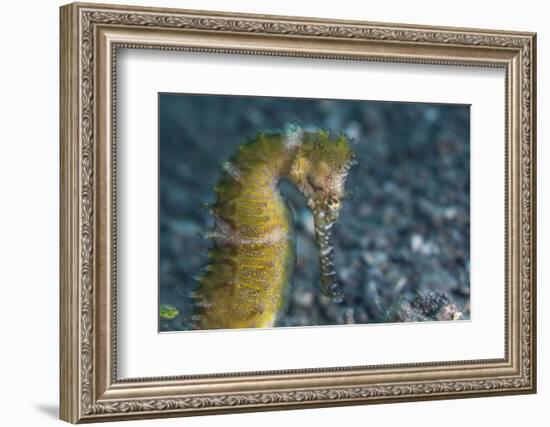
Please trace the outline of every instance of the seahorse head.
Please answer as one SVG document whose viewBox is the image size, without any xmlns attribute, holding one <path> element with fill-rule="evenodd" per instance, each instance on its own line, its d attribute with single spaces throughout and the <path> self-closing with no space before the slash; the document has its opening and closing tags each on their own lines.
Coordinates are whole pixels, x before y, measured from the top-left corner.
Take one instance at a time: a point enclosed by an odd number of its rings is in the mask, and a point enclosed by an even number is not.
<svg viewBox="0 0 550 427">
<path fill-rule="evenodd" d="M 306 199 L 307 204 L 313 215 L 314 219 L 316 239 L 320 257 L 321 275 L 321 287 L 324 294 L 331 297 L 335 302 L 340 302 L 343 298 L 343 293 L 334 268 L 334 256 L 333 227 L 339 215 L 345 196 L 345 184 L 349 169 L 355 162 L 355 157 L 349 142 L 345 134 L 333 139 L 327 131 L 303 133 L 302 138 L 290 171 L 290 178 L 300 190 Z"/>
</svg>

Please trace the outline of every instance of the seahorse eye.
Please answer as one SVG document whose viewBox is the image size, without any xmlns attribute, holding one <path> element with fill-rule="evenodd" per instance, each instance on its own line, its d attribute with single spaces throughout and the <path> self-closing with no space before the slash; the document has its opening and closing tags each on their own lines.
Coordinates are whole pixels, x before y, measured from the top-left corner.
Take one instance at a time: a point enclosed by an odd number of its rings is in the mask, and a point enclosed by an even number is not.
<svg viewBox="0 0 550 427">
<path fill-rule="evenodd" d="M 339 202 L 337 199 L 333 198 L 329 198 L 327 201 L 327 205 L 329 209 L 334 210 L 336 210 L 339 206 Z"/>
</svg>

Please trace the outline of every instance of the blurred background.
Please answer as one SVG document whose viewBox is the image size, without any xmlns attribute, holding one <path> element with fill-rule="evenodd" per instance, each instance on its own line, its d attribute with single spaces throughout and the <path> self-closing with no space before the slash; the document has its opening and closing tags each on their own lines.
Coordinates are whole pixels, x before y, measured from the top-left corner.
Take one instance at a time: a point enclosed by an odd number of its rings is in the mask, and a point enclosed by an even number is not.
<svg viewBox="0 0 550 427">
<path fill-rule="evenodd" d="M 297 257 L 289 303 L 275 326 L 298 326 L 417 321 L 468 320 L 470 313 L 469 267 L 470 263 L 470 151 L 469 146 L 470 106 L 440 104 L 203 95 L 159 94 L 160 207 L 159 212 L 159 269 L 160 331 L 189 330 L 193 308 L 190 293 L 197 287 L 193 278 L 207 262 L 206 253 L 212 243 L 200 235 L 214 226 L 214 220 L 204 206 L 215 201 L 214 186 L 222 174 L 221 163 L 233 157 L 237 147 L 260 131 L 281 131 L 288 122 L 301 125 L 307 130 L 327 129 L 336 134 L 344 132 L 355 141 L 353 148 L 359 163 L 351 169 L 346 186 L 353 194 L 352 199 L 345 201 L 335 232 L 336 268 L 345 293 L 344 303 L 336 305 L 320 294 L 318 254 L 314 239 L 313 220 L 300 193 L 290 184 L 283 182 L 279 188 L 293 209 L 295 222 Z"/>
</svg>

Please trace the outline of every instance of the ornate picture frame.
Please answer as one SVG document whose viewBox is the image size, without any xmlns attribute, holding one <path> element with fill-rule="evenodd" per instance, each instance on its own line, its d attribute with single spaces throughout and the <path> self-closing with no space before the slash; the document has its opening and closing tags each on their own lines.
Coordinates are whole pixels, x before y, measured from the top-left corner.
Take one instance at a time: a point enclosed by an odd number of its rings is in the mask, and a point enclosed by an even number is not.
<svg viewBox="0 0 550 427">
<path fill-rule="evenodd" d="M 61 7 L 60 118 L 61 151 L 60 288 L 60 417 L 71 423 L 298 408 L 529 393 L 536 393 L 536 101 L 536 35 L 532 33 L 314 19 L 76 3 Z M 505 157 L 505 254 L 504 358 L 494 359 L 318 368 L 166 377 L 119 379 L 117 375 L 117 232 L 116 68 L 117 50 L 124 48 L 312 58 L 502 68 L 505 73 Z"/>
</svg>

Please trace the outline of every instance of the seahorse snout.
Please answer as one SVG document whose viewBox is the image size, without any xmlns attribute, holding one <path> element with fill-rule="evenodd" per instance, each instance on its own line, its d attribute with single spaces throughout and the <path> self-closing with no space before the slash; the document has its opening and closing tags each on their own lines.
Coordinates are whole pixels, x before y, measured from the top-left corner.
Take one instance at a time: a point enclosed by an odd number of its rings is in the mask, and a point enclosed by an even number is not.
<svg viewBox="0 0 550 427">
<path fill-rule="evenodd" d="M 336 221 L 326 215 L 321 215 L 317 214 L 314 218 L 315 226 L 315 232 L 319 255 L 321 274 L 320 283 L 323 294 L 331 298 L 333 302 L 338 303 L 343 302 L 343 291 L 337 276 L 334 264 L 334 250 L 333 227 Z"/>
</svg>

